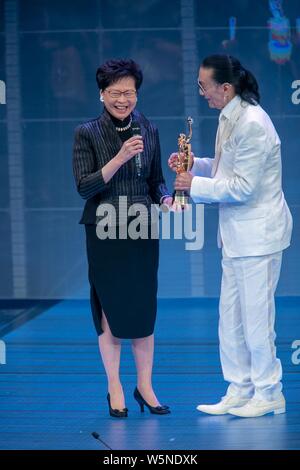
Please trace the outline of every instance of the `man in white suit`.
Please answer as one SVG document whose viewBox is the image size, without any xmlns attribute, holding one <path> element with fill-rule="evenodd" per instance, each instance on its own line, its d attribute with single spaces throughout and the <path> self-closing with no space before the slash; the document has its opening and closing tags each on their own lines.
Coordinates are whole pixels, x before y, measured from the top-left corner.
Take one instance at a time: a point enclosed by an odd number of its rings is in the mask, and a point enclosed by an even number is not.
<svg viewBox="0 0 300 470">
<path fill-rule="evenodd" d="M 289 246 L 292 229 L 292 218 L 284 197 L 281 184 L 281 161 L 280 140 L 270 118 L 259 105 L 258 85 L 253 75 L 243 67 L 237 59 L 226 55 L 216 55 L 205 58 L 200 68 L 198 82 L 200 94 L 207 100 L 210 107 L 221 110 L 214 158 L 194 158 L 191 172 L 177 175 L 175 189 L 189 191 L 195 203 L 219 203 L 219 220 L 218 243 L 222 250 L 222 280 L 219 310 L 220 315 L 219 324 L 220 356 L 224 379 L 230 383 L 226 394 L 219 403 L 212 405 L 198 405 L 197 410 L 211 414 L 230 414 L 242 417 L 255 417 L 270 413 L 285 413 L 285 401 L 282 391 L 282 370 L 280 361 L 276 356 L 274 323 L 275 319 L 275 309 L 274 296 L 281 269 L 282 251 Z M 176 170 L 177 154 L 172 154 L 169 160 L 169 167 Z"/>
</svg>

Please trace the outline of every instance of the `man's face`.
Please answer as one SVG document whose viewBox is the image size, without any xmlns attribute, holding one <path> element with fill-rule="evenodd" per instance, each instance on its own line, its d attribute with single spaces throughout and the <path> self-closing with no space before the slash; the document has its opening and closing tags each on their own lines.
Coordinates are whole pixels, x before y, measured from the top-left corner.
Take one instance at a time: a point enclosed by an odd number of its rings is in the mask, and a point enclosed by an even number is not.
<svg viewBox="0 0 300 470">
<path fill-rule="evenodd" d="M 213 78 L 213 68 L 206 68 L 200 67 L 199 72 L 198 80 L 199 90 L 200 95 L 204 97 L 208 102 L 209 107 L 212 108 L 221 109 L 225 106 L 226 102 L 224 98 L 225 94 L 224 85 L 222 84 L 218 84 Z"/>
</svg>

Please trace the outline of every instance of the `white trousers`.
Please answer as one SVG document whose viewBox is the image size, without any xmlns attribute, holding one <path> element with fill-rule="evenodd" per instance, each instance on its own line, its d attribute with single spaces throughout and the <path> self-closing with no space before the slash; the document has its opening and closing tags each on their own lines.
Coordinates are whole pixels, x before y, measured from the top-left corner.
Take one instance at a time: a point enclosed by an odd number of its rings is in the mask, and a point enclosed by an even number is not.
<svg viewBox="0 0 300 470">
<path fill-rule="evenodd" d="M 282 252 L 264 256 L 250 257 L 228 258 L 223 250 L 222 266 L 223 270 L 219 311 L 220 315 L 219 324 L 220 356 L 224 379 L 230 383 L 227 393 L 251 398 L 253 396 L 268 400 L 276 399 L 282 390 L 281 380 L 282 376 L 281 362 L 276 356 L 274 322 L 275 324 L 275 307 L 274 296 L 280 273 L 282 257 Z"/>
</svg>

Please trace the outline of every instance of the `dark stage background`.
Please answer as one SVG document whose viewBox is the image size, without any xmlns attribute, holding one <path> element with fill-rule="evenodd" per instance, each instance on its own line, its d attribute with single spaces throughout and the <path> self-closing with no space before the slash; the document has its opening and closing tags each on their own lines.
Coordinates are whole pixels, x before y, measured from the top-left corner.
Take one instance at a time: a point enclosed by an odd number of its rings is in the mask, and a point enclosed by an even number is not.
<svg viewBox="0 0 300 470">
<path fill-rule="evenodd" d="M 130 57 L 140 63 L 144 72 L 144 83 L 140 92 L 138 109 L 157 124 L 161 136 L 163 167 L 168 184 L 172 188 L 173 176 L 166 166 L 169 152 L 176 150 L 178 134 L 186 130 L 185 118 L 192 114 L 194 122 L 193 150 L 199 155 L 212 156 L 218 111 L 210 110 L 198 94 L 197 73 L 201 58 L 212 53 L 229 53 L 238 57 L 256 76 L 260 85 L 263 106 L 271 116 L 282 141 L 283 183 L 285 194 L 294 218 L 293 244 L 285 254 L 278 296 L 296 296 L 300 294 L 300 239 L 299 235 L 300 169 L 299 159 L 300 105 L 297 90 L 300 86 L 300 0 L 283 1 L 281 15 L 289 19 L 290 38 L 279 37 L 284 47 L 271 46 L 274 53 L 283 53 L 284 64 L 276 63 L 270 52 L 268 20 L 274 16 L 267 0 L 232 0 L 225 2 L 214 0 L 144 0 L 139 2 L 115 0 L 1 0 L 0 5 L 0 70 L 1 90 L 0 121 L 0 207 L 1 219 L 0 234 L 1 298 L 28 298 L 33 299 L 84 298 L 88 296 L 87 271 L 83 229 L 78 223 L 83 204 L 75 189 L 71 165 L 74 128 L 81 122 L 98 116 L 101 112 L 94 72 L 99 64 L 109 58 Z M 217 206 L 205 207 L 205 243 L 202 251 L 185 251 L 182 241 L 162 241 L 159 297 L 211 297 L 219 295 L 220 273 L 219 252 L 216 245 L 217 221 Z M 236 27 L 229 29 L 230 17 L 236 18 Z"/>
</svg>

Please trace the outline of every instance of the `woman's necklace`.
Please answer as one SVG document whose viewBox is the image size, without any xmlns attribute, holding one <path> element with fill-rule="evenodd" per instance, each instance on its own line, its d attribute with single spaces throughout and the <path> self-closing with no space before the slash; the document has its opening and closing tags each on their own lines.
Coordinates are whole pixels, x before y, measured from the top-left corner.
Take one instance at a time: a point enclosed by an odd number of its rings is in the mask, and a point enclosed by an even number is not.
<svg viewBox="0 0 300 470">
<path fill-rule="evenodd" d="M 132 122 L 132 118 L 130 115 L 130 120 L 127 126 L 123 127 L 119 127 L 115 126 L 115 129 L 119 132 L 123 132 L 127 130 L 131 127 Z"/>
</svg>

